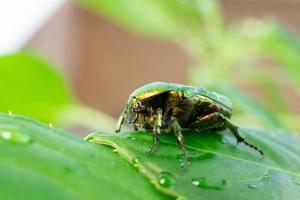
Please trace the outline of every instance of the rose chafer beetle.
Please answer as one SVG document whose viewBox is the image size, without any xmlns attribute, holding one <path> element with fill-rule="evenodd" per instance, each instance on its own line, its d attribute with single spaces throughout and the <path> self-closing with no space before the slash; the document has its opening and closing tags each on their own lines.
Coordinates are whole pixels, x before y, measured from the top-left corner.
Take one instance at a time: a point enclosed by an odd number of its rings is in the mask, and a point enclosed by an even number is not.
<svg viewBox="0 0 300 200">
<path fill-rule="evenodd" d="M 205 88 L 188 86 L 184 85 L 162 82 L 152 82 L 137 89 L 129 96 L 126 107 L 120 116 L 118 122 L 116 132 L 119 132 L 124 121 L 126 118 L 128 122 L 133 124 L 136 131 L 139 128 L 143 128 L 152 130 L 153 138 L 153 145 L 148 152 L 153 153 L 158 149 L 159 139 L 162 130 L 168 132 L 173 131 L 177 139 L 178 144 L 183 154 L 183 159 L 182 166 L 184 167 L 187 161 L 186 154 L 182 132 L 183 129 L 192 129 L 199 132 L 204 130 L 215 131 L 229 129 L 236 138 L 238 143 L 242 143 L 254 149 L 263 155 L 263 151 L 245 140 L 239 133 L 238 127 L 232 124 L 230 120 L 232 112 L 232 105 L 230 100 L 224 96 L 211 91 Z"/>
</svg>

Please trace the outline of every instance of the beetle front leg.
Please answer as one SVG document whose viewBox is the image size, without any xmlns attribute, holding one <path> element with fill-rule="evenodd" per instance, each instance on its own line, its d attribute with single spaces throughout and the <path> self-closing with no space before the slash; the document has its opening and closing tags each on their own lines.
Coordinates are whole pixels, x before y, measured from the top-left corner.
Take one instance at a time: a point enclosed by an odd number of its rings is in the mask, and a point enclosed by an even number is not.
<svg viewBox="0 0 300 200">
<path fill-rule="evenodd" d="M 186 151 L 183 141 L 184 143 L 184 139 L 183 136 L 181 132 L 181 127 L 178 121 L 175 117 L 171 117 L 170 124 L 170 125 L 172 128 L 177 139 L 177 141 L 178 145 L 182 152 L 183 158 L 181 165 L 182 168 L 185 168 L 187 164 L 187 158 Z"/>
<path fill-rule="evenodd" d="M 124 109 L 124 110 L 119 117 L 117 124 L 117 128 L 116 128 L 115 132 L 120 132 L 121 128 L 121 127 L 123 124 L 125 119 L 127 118 L 126 109 Z"/>
<path fill-rule="evenodd" d="M 158 150 L 159 144 L 159 140 L 160 130 L 162 126 L 162 109 L 160 108 L 158 108 L 157 111 L 155 118 L 153 129 L 153 146 L 149 149 L 149 153 L 152 154 Z"/>
<path fill-rule="evenodd" d="M 195 122 L 191 124 L 191 128 L 194 128 L 200 130 L 210 130 L 219 129 L 228 128 L 236 138 L 238 143 L 242 143 L 241 142 L 259 152 L 262 156 L 264 155 L 263 151 L 254 145 L 246 141 L 240 134 L 238 130 L 238 127 L 232 124 L 225 116 L 220 113 L 216 112 L 209 114 L 200 118 Z"/>
</svg>

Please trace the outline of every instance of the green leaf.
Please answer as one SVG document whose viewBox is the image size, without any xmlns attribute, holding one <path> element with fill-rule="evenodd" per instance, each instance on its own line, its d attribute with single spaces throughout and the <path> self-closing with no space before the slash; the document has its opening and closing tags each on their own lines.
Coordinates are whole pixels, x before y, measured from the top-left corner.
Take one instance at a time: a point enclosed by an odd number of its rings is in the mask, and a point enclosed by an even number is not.
<svg viewBox="0 0 300 200">
<path fill-rule="evenodd" d="M 140 172 L 155 184 L 156 188 L 162 192 L 183 199 L 260 199 L 298 199 L 300 191 L 300 138 L 290 134 L 272 130 L 241 129 L 242 133 L 248 141 L 261 148 L 265 152 L 265 157 L 261 158 L 259 154 L 254 150 L 242 144 L 237 146 L 235 138 L 228 132 L 223 135 L 215 133 L 207 132 L 201 134 L 191 131 L 184 132 L 184 137 L 185 145 L 188 150 L 188 156 L 189 163 L 185 171 L 180 166 L 180 160 L 182 157 L 173 134 L 162 134 L 160 137 L 161 141 L 159 151 L 153 155 L 149 155 L 145 152 L 152 146 L 152 137 L 150 132 L 136 132 L 125 134 L 111 134 L 95 133 L 87 137 L 87 140 L 93 143 L 98 143 L 111 146 L 115 148 L 123 158 L 137 166 Z"/>
<path fill-rule="evenodd" d="M 91 144 L 67 132 L 54 128 L 49 127 L 27 118 L 18 116 L 9 116 L 0 114 L 0 191 L 1 199 L 52 199 L 143 199 L 145 196 L 148 199 L 165 199 L 165 196 L 155 190 L 153 186 L 143 177 L 139 175 L 136 169 L 122 159 L 108 147 Z"/>
<path fill-rule="evenodd" d="M 60 73 L 51 65 L 47 63 L 35 55 L 24 52 L 17 53 L 0 57 L 0 112 L 5 112 L 12 111 L 13 113 L 22 114 L 32 117 L 45 122 L 55 122 L 57 118 L 56 117 L 57 112 L 66 106 L 69 105 L 73 102 L 69 89 Z"/>
<path fill-rule="evenodd" d="M 75 0 L 85 5 L 118 23 L 123 26 L 132 30 L 148 34 L 149 35 L 161 37 L 176 40 L 181 40 L 194 29 L 198 29 L 199 23 L 211 26 L 208 28 L 218 27 L 222 26 L 222 19 L 219 12 L 217 1 L 213 0 L 194 1 L 182 0 L 142 0 L 144 1 L 136 0 L 111 0 L 107 1 L 101 0 Z"/>
<path fill-rule="evenodd" d="M 268 20 L 263 23 L 259 23 L 257 22 L 253 24 L 253 29 L 247 34 L 253 46 L 261 53 L 273 59 L 276 63 L 281 65 L 285 69 L 288 71 L 294 82 L 300 85 L 300 67 L 299 69 L 300 61 L 300 41 L 299 36 L 289 31 L 284 27 L 275 21 Z"/>
</svg>

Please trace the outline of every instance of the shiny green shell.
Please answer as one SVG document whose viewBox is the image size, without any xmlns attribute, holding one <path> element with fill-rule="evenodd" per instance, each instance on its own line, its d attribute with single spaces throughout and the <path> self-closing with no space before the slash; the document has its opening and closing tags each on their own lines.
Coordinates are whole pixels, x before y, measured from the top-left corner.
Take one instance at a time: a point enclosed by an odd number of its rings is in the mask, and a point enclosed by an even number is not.
<svg viewBox="0 0 300 200">
<path fill-rule="evenodd" d="M 221 104 L 226 107 L 230 109 L 232 108 L 232 104 L 230 100 L 227 97 L 202 87 L 198 87 L 188 86 L 180 84 L 161 82 L 151 82 L 135 90 L 130 96 L 131 97 L 135 97 L 141 100 L 148 98 L 152 96 L 158 95 L 164 92 L 171 91 L 179 91 L 183 92 L 184 96 L 188 98 L 197 95 L 203 96 L 208 98 L 216 102 Z"/>
</svg>

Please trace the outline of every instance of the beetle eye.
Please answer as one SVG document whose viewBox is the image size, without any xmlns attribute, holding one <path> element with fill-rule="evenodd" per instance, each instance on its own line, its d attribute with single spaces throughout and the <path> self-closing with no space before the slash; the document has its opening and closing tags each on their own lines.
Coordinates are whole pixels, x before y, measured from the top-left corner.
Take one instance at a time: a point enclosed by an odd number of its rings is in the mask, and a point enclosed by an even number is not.
<svg viewBox="0 0 300 200">
<path fill-rule="evenodd" d="M 136 109 L 140 106 L 138 104 L 134 104 L 133 107 L 135 109 Z"/>
</svg>

